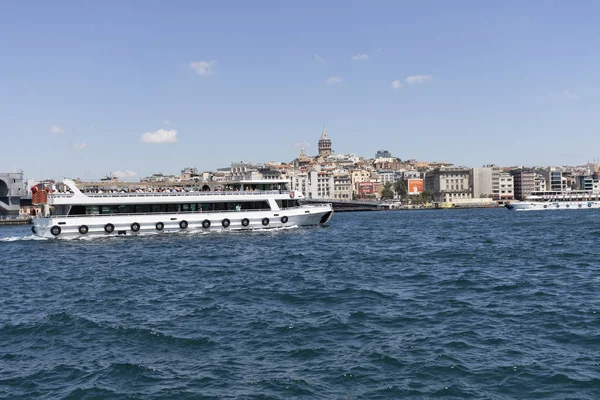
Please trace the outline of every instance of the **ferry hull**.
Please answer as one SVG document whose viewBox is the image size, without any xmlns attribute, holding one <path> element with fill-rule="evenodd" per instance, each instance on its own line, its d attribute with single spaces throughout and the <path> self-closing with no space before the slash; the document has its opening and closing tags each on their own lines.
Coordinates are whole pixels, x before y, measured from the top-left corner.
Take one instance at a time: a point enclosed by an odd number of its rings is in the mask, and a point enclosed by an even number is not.
<svg viewBox="0 0 600 400">
<path fill-rule="evenodd" d="M 333 215 L 333 211 L 330 205 L 321 205 L 274 211 L 230 212 L 219 212 L 209 213 L 203 212 L 125 215 L 61 216 L 40 217 L 33 220 L 32 230 L 36 235 L 47 238 L 56 238 L 94 236 L 133 235 L 144 233 L 157 233 L 191 231 L 228 231 L 257 230 L 299 226 L 312 226 L 327 223 Z M 206 222 L 210 222 L 209 228 Z"/>
<path fill-rule="evenodd" d="M 559 202 L 524 202 L 512 203 L 505 206 L 510 210 L 517 211 L 536 211 L 553 210 L 594 209 L 600 208 L 600 202 L 596 201 L 580 201 L 566 202 L 563 201 Z"/>
</svg>

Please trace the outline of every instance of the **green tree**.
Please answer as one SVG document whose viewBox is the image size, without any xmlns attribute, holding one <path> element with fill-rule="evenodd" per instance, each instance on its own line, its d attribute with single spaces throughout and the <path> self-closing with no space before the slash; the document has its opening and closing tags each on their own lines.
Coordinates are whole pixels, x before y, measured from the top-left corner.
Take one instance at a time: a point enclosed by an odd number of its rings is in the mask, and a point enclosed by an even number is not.
<svg viewBox="0 0 600 400">
<path fill-rule="evenodd" d="M 397 194 L 402 198 L 403 198 L 407 195 L 408 191 L 407 190 L 407 186 L 405 181 L 397 181 L 396 183 L 395 181 L 394 189 Z"/>
<path fill-rule="evenodd" d="M 383 186 L 382 191 L 382 198 L 385 199 L 393 199 L 394 195 L 394 192 L 392 188 L 392 184 L 389 182 L 388 182 Z"/>
<path fill-rule="evenodd" d="M 422 198 L 423 203 L 429 203 L 434 201 L 434 196 L 432 191 L 430 190 L 425 190 L 420 194 L 421 200 Z"/>
</svg>

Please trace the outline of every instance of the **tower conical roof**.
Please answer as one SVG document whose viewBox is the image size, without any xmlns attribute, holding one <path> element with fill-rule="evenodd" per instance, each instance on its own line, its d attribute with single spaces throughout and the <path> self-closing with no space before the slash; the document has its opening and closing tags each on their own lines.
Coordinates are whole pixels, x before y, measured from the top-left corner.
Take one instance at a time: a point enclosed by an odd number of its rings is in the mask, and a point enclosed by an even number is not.
<svg viewBox="0 0 600 400">
<path fill-rule="evenodd" d="M 326 127 L 324 127 L 322 133 L 320 140 L 329 140 L 326 129 Z"/>
</svg>

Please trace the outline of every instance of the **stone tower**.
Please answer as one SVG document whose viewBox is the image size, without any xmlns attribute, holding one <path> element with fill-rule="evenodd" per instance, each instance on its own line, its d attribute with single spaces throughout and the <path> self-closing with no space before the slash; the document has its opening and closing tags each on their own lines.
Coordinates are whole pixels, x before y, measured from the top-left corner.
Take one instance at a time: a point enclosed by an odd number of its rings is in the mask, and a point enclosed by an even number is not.
<svg viewBox="0 0 600 400">
<path fill-rule="evenodd" d="M 322 158 L 329 156 L 332 154 L 332 148 L 331 141 L 328 136 L 327 133 L 326 129 L 324 126 L 323 131 L 321 137 L 318 143 L 318 149 L 319 153 L 318 156 Z"/>
</svg>

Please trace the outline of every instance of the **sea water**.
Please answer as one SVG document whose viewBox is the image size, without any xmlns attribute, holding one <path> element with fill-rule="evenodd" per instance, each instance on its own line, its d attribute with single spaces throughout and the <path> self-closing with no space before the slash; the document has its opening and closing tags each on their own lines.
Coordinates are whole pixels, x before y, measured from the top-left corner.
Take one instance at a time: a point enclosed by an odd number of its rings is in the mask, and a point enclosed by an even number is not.
<svg viewBox="0 0 600 400">
<path fill-rule="evenodd" d="M 540 212 L 514 212 L 486 209 L 339 213 L 324 227 L 231 233 L 194 232 L 64 240 L 33 239 L 27 226 L 0 228 L 0 399 L 396 399 L 400 398 L 545 399 L 600 399 L 600 212 L 595 210 Z"/>
</svg>

